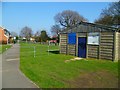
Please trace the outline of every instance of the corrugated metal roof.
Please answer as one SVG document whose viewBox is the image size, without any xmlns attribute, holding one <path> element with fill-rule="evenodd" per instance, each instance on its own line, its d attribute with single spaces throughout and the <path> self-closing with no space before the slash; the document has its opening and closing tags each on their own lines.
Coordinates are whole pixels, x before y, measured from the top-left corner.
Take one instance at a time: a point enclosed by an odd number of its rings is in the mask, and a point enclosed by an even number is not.
<svg viewBox="0 0 120 90">
<path fill-rule="evenodd" d="M 59 33 L 65 33 L 78 32 L 109 32 L 107 31 L 112 32 L 116 31 L 120 32 L 120 29 L 113 27 L 108 26 L 100 24 L 97 24 L 85 22 L 81 22 L 72 27 L 70 27 L 66 29 L 65 29 L 61 32 Z"/>
</svg>

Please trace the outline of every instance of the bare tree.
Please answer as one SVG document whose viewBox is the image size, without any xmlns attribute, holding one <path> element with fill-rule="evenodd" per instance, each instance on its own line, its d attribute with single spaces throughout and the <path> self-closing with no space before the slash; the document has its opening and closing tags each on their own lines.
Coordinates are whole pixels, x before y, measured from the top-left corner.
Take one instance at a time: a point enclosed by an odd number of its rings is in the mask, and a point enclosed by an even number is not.
<svg viewBox="0 0 120 90">
<path fill-rule="evenodd" d="M 120 25 L 120 1 L 118 2 L 114 2 L 109 4 L 108 8 L 103 9 L 100 15 L 100 19 L 99 17 L 96 21 L 95 19 L 95 23 L 98 23 L 112 26 L 113 25 Z"/>
<path fill-rule="evenodd" d="M 40 42 L 41 40 L 41 36 L 40 38 L 41 32 L 40 31 L 36 31 L 35 35 L 34 36 L 36 42 Z"/>
<path fill-rule="evenodd" d="M 68 27 L 74 26 L 75 25 L 82 21 L 87 21 L 83 16 L 79 15 L 79 13 L 75 11 L 67 10 L 66 10 L 62 12 L 57 14 L 54 18 L 56 23 L 60 24 L 62 26 L 67 28 Z"/>
<path fill-rule="evenodd" d="M 53 25 L 51 28 L 51 33 L 52 31 L 53 35 L 56 35 L 56 38 L 55 38 L 59 44 L 59 32 L 62 30 L 59 25 Z"/>
<path fill-rule="evenodd" d="M 12 38 L 13 37 L 19 36 L 18 35 L 16 32 L 12 31 L 11 34 Z"/>
<path fill-rule="evenodd" d="M 41 32 L 40 31 L 36 31 L 35 36 L 40 36 Z"/>
<path fill-rule="evenodd" d="M 59 25 L 53 25 L 51 28 L 51 32 L 55 35 L 59 36 L 59 31 L 60 33 L 61 29 Z"/>
<path fill-rule="evenodd" d="M 104 16 L 102 17 L 107 16 L 116 16 L 120 15 L 120 1 L 118 2 L 116 2 L 110 3 L 108 8 L 103 9 L 102 14 L 101 12 L 101 16 Z"/>
<path fill-rule="evenodd" d="M 28 41 L 30 38 L 33 34 L 32 33 L 32 29 L 26 26 L 23 28 L 22 29 L 20 33 L 20 36 L 23 37 L 25 37 Z"/>
<path fill-rule="evenodd" d="M 95 20 L 95 24 L 96 23 L 107 25 L 112 25 L 113 23 L 112 17 L 110 16 L 105 16 L 103 17 L 102 17 L 97 20 Z"/>
</svg>

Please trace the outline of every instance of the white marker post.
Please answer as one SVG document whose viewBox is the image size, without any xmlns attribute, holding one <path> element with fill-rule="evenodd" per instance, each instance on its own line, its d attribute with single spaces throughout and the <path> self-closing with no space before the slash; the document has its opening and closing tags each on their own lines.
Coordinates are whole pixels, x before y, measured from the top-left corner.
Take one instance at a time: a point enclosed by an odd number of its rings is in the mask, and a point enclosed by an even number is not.
<svg viewBox="0 0 120 90">
<path fill-rule="evenodd" d="M 48 45 L 48 56 L 49 54 L 49 43 Z"/>
<path fill-rule="evenodd" d="M 35 54 L 36 50 L 35 49 L 35 45 L 34 48 L 34 57 L 35 59 Z"/>
</svg>

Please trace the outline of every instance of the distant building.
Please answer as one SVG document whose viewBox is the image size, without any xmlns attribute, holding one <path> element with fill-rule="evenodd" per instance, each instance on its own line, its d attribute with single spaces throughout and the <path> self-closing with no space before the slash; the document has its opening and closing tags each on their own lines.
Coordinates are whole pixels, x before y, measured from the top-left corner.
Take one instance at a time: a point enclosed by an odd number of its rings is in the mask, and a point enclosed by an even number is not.
<svg viewBox="0 0 120 90">
<path fill-rule="evenodd" d="M 0 27 L 0 44 L 8 44 L 10 39 L 10 32 L 6 29 L 2 27 Z"/>
<path fill-rule="evenodd" d="M 50 43 L 57 43 L 57 40 L 50 40 Z"/>
<path fill-rule="evenodd" d="M 24 37 L 21 39 L 24 41 L 28 40 Z"/>
<path fill-rule="evenodd" d="M 30 41 L 34 42 L 36 40 L 34 39 L 36 38 L 32 37 L 31 36 Z"/>
</svg>

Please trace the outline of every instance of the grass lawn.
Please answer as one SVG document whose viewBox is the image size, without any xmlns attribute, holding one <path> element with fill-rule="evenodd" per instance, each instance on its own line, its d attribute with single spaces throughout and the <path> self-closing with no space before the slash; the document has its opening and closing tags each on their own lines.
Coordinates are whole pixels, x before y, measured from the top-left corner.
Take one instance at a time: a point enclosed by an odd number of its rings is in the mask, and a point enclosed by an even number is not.
<svg viewBox="0 0 120 90">
<path fill-rule="evenodd" d="M 0 55 L 2 53 L 11 47 L 11 45 L 0 45 Z M 7 48 L 7 49 L 6 50 L 6 48 Z"/>
<path fill-rule="evenodd" d="M 65 63 L 65 60 L 68 60 L 75 57 L 73 56 L 60 54 L 56 51 L 48 53 L 47 50 L 48 50 L 48 46 L 47 45 L 33 44 L 23 44 L 22 42 L 20 50 L 20 68 L 23 73 L 34 82 L 41 88 L 80 88 L 89 87 L 87 88 L 94 87 L 117 87 L 118 83 L 118 64 L 119 63 L 105 60 L 96 60 L 92 59 L 72 61 L 68 62 Z M 54 50 L 58 49 L 58 46 L 50 46 L 50 50 Z M 35 46 L 36 51 L 35 56 L 34 58 L 34 51 L 33 53 L 34 47 Z"/>
</svg>

